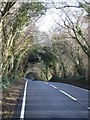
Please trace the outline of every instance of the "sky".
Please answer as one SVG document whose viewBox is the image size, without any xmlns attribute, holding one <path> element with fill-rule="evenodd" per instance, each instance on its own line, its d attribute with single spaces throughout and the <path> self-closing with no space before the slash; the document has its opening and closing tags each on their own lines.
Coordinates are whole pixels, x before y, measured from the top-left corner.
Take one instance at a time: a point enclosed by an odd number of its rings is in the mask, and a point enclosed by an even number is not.
<svg viewBox="0 0 90 120">
<path fill-rule="evenodd" d="M 45 31 L 43 32 L 48 31 L 52 28 L 53 27 L 54 27 L 56 23 L 55 23 L 54 19 L 57 20 L 59 19 L 58 15 L 54 13 L 50 14 L 52 13 L 48 12 L 47 11 L 46 15 L 41 18 L 38 22 L 39 30 L 41 31 Z"/>
<path fill-rule="evenodd" d="M 40 31 L 47 32 L 51 30 L 56 24 L 55 20 L 56 21 L 60 21 L 60 18 L 57 14 L 57 10 L 54 8 L 47 10 L 46 14 L 41 18 L 39 20 L 37 24 L 37 26 L 38 26 Z M 49 5 L 51 1 L 53 1 L 57 3 L 60 2 L 66 2 L 64 1 L 68 2 L 69 6 L 70 4 L 73 5 L 77 5 L 76 2 L 77 4 L 76 0 L 40 0 L 38 1 L 47 2 Z"/>
<path fill-rule="evenodd" d="M 60 18 L 57 14 L 57 10 L 54 8 L 50 9 L 48 9 L 45 15 L 40 18 L 37 23 L 37 27 L 38 26 L 40 31 L 48 32 L 49 31 L 52 29 L 53 29 L 53 28 L 56 24 L 55 20 L 56 21 L 60 21 Z M 38 0 L 39 1 L 47 3 L 48 6 L 51 7 L 49 6 L 52 1 L 57 3 L 60 2 L 66 2 L 64 1 L 68 2 L 69 6 L 70 4 L 74 5 L 77 3 L 75 1 L 77 0 Z M 18 0 L 21 1 L 29 1 L 27 0 Z M 37 0 L 32 0 L 32 2 L 37 1 Z M 11 1 L 13 0 L 9 0 L 7 1 Z M 78 1 L 82 1 L 84 0 L 80 0 Z M 4 0 L 6 1 L 8 0 Z"/>
</svg>

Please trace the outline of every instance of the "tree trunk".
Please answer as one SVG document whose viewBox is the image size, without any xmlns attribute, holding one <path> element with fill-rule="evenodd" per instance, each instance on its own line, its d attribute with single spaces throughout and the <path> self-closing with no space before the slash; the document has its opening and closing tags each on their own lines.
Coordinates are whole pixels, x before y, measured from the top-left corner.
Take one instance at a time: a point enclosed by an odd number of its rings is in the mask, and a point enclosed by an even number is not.
<svg viewBox="0 0 90 120">
<path fill-rule="evenodd" d="M 62 67 L 63 73 L 63 77 L 66 78 L 66 71 L 65 66 L 62 60 Z"/>
<path fill-rule="evenodd" d="M 46 78 L 48 81 L 48 65 L 46 63 Z"/>
<path fill-rule="evenodd" d="M 88 54 L 89 52 L 88 61 L 88 80 L 89 90 L 90 88 L 90 49 L 89 47 Z M 86 18 L 88 18 L 87 23 L 88 21 L 88 42 L 90 46 L 90 13 L 88 13 L 88 17 Z"/>
<path fill-rule="evenodd" d="M 89 90 L 90 88 L 90 57 L 88 57 L 88 80 Z"/>
</svg>

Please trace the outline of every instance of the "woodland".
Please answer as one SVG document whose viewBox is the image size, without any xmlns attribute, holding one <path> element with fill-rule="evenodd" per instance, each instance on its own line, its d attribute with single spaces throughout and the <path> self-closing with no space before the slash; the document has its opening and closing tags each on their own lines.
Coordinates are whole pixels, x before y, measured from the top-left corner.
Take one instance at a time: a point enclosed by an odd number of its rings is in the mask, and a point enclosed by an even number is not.
<svg viewBox="0 0 90 120">
<path fill-rule="evenodd" d="M 50 3 L 37 1 L 35 2 L 28 0 L 28 2 L 18 2 L 18 0 L 15 2 L 0 2 L 0 60 L 1 64 L 0 77 L 1 81 L 0 82 L 0 89 L 6 90 L 9 87 L 15 82 L 22 80 L 25 76 L 27 73 L 27 77 L 31 79 L 41 80 L 47 81 L 66 82 L 70 81 L 70 83 L 77 83 L 85 85 L 90 85 L 90 34 L 89 36 L 90 28 L 90 3 L 84 0 L 80 1 L 76 0 L 77 4 L 75 5 L 70 5 L 66 2 L 59 2 L 58 4 L 52 1 Z M 60 18 L 60 21 L 55 21 L 57 25 L 53 27 L 48 33 L 44 32 L 41 32 L 37 26 L 37 22 L 43 15 L 44 17 L 46 13 L 49 9 L 53 8 L 57 10 L 57 13 Z"/>
</svg>

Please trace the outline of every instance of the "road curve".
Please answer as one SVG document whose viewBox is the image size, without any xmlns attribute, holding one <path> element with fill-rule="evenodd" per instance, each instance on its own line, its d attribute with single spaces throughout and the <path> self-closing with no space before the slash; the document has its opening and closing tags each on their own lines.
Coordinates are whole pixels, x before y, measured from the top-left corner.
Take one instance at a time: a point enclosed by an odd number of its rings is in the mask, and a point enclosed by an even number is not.
<svg viewBox="0 0 90 120">
<path fill-rule="evenodd" d="M 36 120 L 37 118 L 40 119 L 48 119 L 52 120 L 57 119 L 62 120 L 60 119 L 66 120 L 64 119 L 74 120 L 72 119 L 85 120 L 89 120 L 89 114 L 88 99 L 88 91 L 84 89 L 79 88 L 71 85 L 69 85 L 62 83 L 46 82 L 40 81 L 36 81 L 28 80 L 26 88 L 26 96 L 25 94 L 20 98 L 20 102 L 17 105 L 17 110 L 15 111 L 19 111 L 15 113 L 19 114 L 14 116 L 14 117 L 18 117 L 23 116 L 23 119 L 32 119 L 32 118 Z M 23 109 L 23 115 L 21 115 L 22 113 L 22 107 Z M 25 92 L 24 90 L 23 92 Z M 23 102 L 24 100 L 24 104 Z"/>
</svg>

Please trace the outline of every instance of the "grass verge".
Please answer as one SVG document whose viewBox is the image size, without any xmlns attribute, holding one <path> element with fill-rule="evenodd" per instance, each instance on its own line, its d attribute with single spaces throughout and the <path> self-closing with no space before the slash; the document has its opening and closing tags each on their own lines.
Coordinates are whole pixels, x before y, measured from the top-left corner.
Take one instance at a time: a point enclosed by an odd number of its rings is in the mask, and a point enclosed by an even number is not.
<svg viewBox="0 0 90 120">
<path fill-rule="evenodd" d="M 23 80 L 19 80 L 21 81 L 18 81 L 12 84 L 11 87 L 4 91 L 3 90 L 2 97 L 2 119 L 6 119 L 6 118 L 10 120 L 10 118 L 12 118 L 14 113 L 16 104 L 17 104 L 17 100 L 18 100 L 22 89 L 24 86 L 25 81 Z"/>
</svg>

